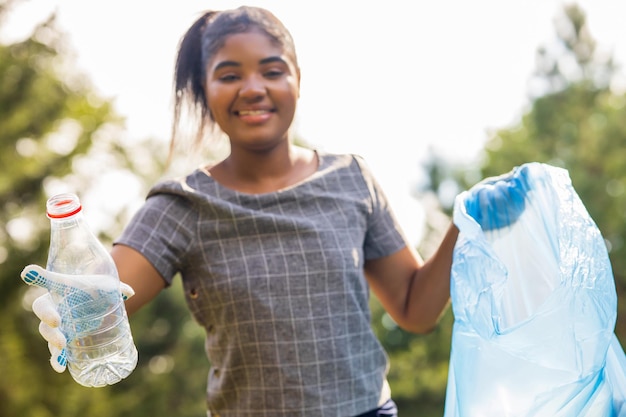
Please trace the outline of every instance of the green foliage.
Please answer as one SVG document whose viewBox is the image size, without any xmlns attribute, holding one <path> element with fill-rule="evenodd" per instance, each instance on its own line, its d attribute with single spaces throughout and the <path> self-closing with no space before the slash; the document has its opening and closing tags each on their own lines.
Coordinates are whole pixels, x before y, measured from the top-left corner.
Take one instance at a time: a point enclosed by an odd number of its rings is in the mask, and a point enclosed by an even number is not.
<svg viewBox="0 0 626 417">
<path fill-rule="evenodd" d="M 612 56 L 602 53 L 589 33 L 584 12 L 575 5 L 565 6 L 556 23 L 556 41 L 539 49 L 537 69 L 530 83 L 530 104 L 519 122 L 489 134 L 479 166 L 458 168 L 450 165 L 436 155 L 425 168 L 430 175 L 430 187 L 436 193 L 441 193 L 444 184 L 455 180 L 461 189 L 467 189 L 481 179 L 506 173 L 516 166 L 533 161 L 548 163 L 568 169 L 574 187 L 605 238 L 609 252 L 617 287 L 619 302 L 616 332 L 622 344 L 626 343 L 626 248 L 624 240 L 626 233 L 626 130 L 626 93 L 610 87 L 617 71 Z M 414 387 L 414 393 L 422 392 L 419 387 Z M 439 363 L 432 361 L 435 369 Z M 451 207 L 447 207 L 447 213 L 451 213 Z M 423 350 L 421 346 L 414 355 Z"/>
<path fill-rule="evenodd" d="M 128 379 L 120 384 L 122 388 L 127 383 L 134 388 L 126 398 L 115 398 L 121 402 L 133 403 L 133 415 L 151 416 L 158 415 L 172 415 L 183 417 L 201 416 L 206 414 L 205 392 L 209 365 L 204 350 L 204 330 L 192 320 L 184 302 L 181 280 L 177 279 L 172 286 L 131 318 L 131 325 L 140 355 L 138 367 Z"/>
<path fill-rule="evenodd" d="M 37 27 L 29 39 L 9 45 L 0 45 L 0 161 L 3 167 L 0 173 L 0 267 L 0 325 L 3 333 L 0 343 L 0 372 L 3 376 L 0 386 L 0 415 L 12 416 L 25 415 L 32 416 L 81 415 L 108 416 L 107 392 L 103 390 L 87 396 L 84 389 L 69 381 L 69 375 L 57 375 L 46 368 L 49 355 L 45 344 L 37 332 L 38 322 L 32 313 L 22 306 L 23 294 L 31 295 L 19 278 L 21 268 L 31 262 L 45 263 L 48 235 L 48 222 L 44 215 L 46 195 L 43 185 L 53 176 L 61 178 L 72 171 L 72 158 L 85 153 L 91 147 L 93 135 L 104 125 L 116 121 L 109 104 L 89 102 L 86 90 L 79 86 L 69 86 L 55 72 L 58 59 L 52 19 Z M 73 136 L 62 136 L 64 128 L 71 125 Z"/>
<path fill-rule="evenodd" d="M 610 89 L 610 83 L 614 68 L 612 60 L 605 57 L 597 58 L 595 44 L 586 31 L 584 15 L 577 7 L 570 7 L 565 10 L 563 26 L 570 28 L 567 38 L 560 40 L 565 47 L 561 56 L 551 57 L 544 56 L 544 60 L 557 63 L 569 57 L 569 62 L 577 62 L 578 70 L 570 70 L 576 77 L 571 77 L 552 68 L 544 76 L 548 79 L 561 81 L 545 83 L 548 89 L 545 95 L 536 98 L 518 125 L 495 132 L 487 141 L 484 162 L 481 168 L 482 176 L 498 175 L 526 162 L 539 161 L 566 168 L 569 172 L 574 187 L 601 231 L 607 243 L 620 299 L 616 332 L 621 340 L 626 340 L 626 306 L 624 300 L 626 293 L 626 248 L 624 240 L 626 233 L 626 105 L 626 93 Z M 586 51 L 581 57 L 580 51 Z"/>
</svg>

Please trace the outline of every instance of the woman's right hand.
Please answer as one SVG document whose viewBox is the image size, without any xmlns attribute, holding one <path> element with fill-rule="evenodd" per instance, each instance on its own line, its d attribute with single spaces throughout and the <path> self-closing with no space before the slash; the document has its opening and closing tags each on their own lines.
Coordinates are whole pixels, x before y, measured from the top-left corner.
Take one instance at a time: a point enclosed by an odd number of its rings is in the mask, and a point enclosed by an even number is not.
<svg viewBox="0 0 626 417">
<path fill-rule="evenodd" d="M 51 354 L 50 363 L 52 367 L 56 372 L 61 373 L 65 371 L 67 362 L 65 349 L 66 343 L 66 338 L 60 329 L 61 317 L 57 310 L 50 293 L 48 292 L 39 297 L 33 302 L 32 307 L 34 313 L 41 321 L 39 327 L 39 332 L 48 343 L 48 348 Z"/>
<path fill-rule="evenodd" d="M 61 322 L 61 316 L 48 290 L 43 295 L 39 296 L 32 304 L 32 309 L 35 314 L 41 321 L 39 327 L 39 331 L 42 336 L 48 343 L 48 348 L 51 355 L 50 364 L 55 371 L 61 373 L 65 371 L 67 363 L 66 349 L 67 338 L 60 328 Z M 39 274 L 42 272 L 49 277 L 64 274 L 52 274 L 35 265 L 31 265 L 23 270 L 22 275 L 22 279 L 29 284 L 32 283 L 32 278 L 33 274 Z M 120 291 L 123 299 L 126 300 L 134 295 L 134 291 L 132 287 L 124 283 L 120 283 Z"/>
</svg>

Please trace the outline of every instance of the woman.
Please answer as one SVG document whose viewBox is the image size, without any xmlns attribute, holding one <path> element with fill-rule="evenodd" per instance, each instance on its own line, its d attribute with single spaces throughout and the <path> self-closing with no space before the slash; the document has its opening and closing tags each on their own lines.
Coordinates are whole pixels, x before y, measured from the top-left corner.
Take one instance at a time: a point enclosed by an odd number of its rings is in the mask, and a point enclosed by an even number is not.
<svg viewBox="0 0 626 417">
<path fill-rule="evenodd" d="M 457 230 L 451 226 L 437 253 L 425 263 L 404 237 L 381 189 L 359 156 L 327 154 L 293 145 L 289 135 L 299 95 L 300 71 L 292 38 L 283 24 L 268 11 L 257 8 L 244 7 L 221 12 L 207 12 L 192 25 L 181 41 L 175 72 L 176 99 L 173 144 L 177 141 L 183 111 L 188 103 L 201 114 L 197 137 L 203 137 L 207 129 L 218 128 L 228 136 L 231 153 L 221 162 L 196 170 L 182 180 L 158 183 L 111 250 L 121 279 L 136 291 L 126 304 L 130 314 L 152 300 L 180 272 L 189 309 L 206 331 L 206 352 L 211 365 L 207 391 L 208 416 L 242 416 L 264 414 L 279 416 L 357 416 L 396 415 L 386 379 L 387 357 L 370 326 L 369 292 L 371 288 L 393 319 L 406 330 L 421 333 L 432 329 L 448 303 L 450 266 Z"/>
</svg>

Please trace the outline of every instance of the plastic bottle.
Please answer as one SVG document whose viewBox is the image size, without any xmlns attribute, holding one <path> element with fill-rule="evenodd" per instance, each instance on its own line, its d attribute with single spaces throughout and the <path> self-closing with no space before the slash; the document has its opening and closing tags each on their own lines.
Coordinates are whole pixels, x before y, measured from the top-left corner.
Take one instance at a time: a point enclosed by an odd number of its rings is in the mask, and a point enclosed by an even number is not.
<svg viewBox="0 0 626 417">
<path fill-rule="evenodd" d="M 79 198 L 73 194 L 60 194 L 50 198 L 47 203 L 47 215 L 51 222 L 51 237 L 47 265 L 47 271 L 71 275 L 64 276 L 64 280 L 52 279 L 46 285 L 62 317 L 61 328 L 67 339 L 67 366 L 71 375 L 79 384 L 89 387 L 98 387 L 114 384 L 126 377 L 133 371 L 137 363 L 137 351 L 133 341 L 123 299 L 120 290 L 120 282 L 115 264 L 109 253 L 92 232 L 84 219 Z"/>
</svg>

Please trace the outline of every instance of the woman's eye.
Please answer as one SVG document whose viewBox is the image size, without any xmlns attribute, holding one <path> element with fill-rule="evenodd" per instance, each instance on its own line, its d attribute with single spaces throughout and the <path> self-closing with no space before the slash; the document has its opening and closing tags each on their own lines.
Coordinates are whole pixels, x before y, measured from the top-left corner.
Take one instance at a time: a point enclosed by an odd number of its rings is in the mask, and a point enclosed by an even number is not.
<svg viewBox="0 0 626 417">
<path fill-rule="evenodd" d="M 268 78 L 277 78 L 283 75 L 284 73 L 284 71 L 276 69 L 272 70 L 269 70 L 264 73 L 264 75 Z"/>
<path fill-rule="evenodd" d="M 233 74 L 226 74 L 219 77 L 219 80 L 223 82 L 229 82 L 234 81 L 238 79 L 237 75 Z"/>
</svg>

